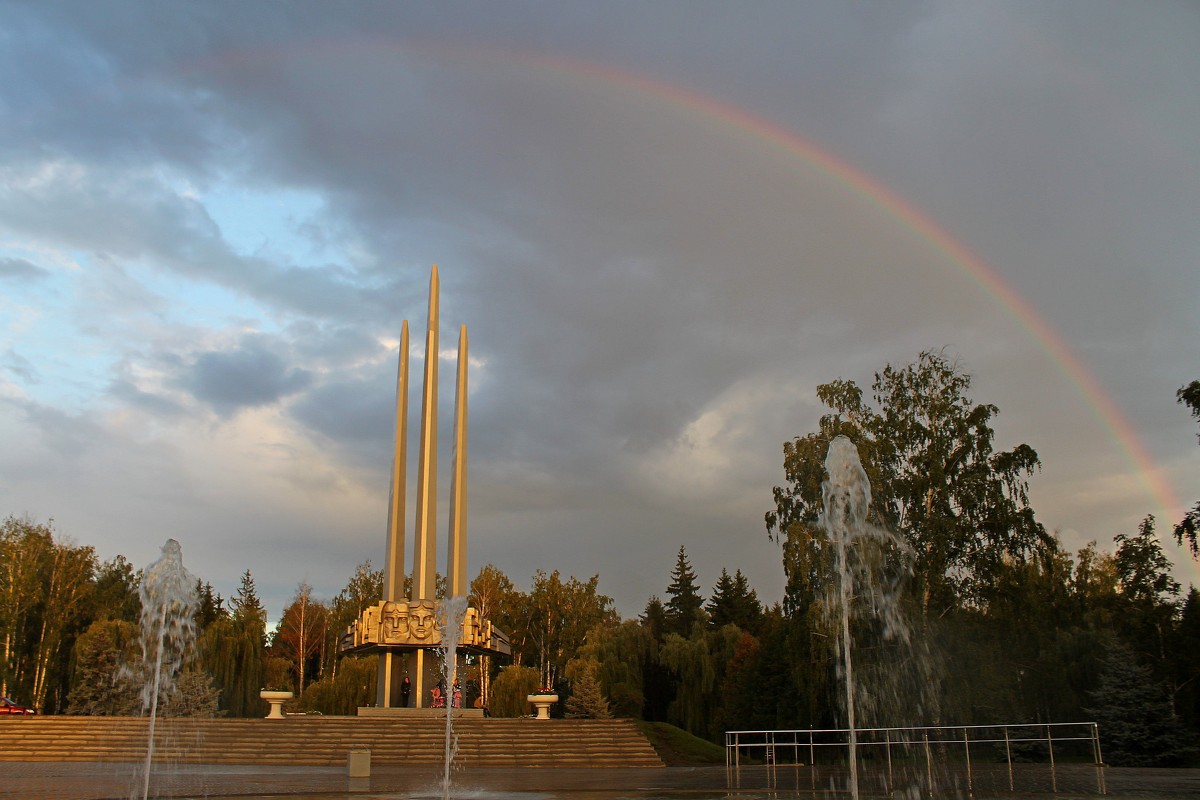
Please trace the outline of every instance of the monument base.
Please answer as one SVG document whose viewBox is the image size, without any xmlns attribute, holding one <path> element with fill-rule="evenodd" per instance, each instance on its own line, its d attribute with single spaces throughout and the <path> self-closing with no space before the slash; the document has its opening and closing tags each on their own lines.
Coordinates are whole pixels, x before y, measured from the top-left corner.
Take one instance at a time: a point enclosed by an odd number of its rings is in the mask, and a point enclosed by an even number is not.
<svg viewBox="0 0 1200 800">
<path fill-rule="evenodd" d="M 447 708 L 380 707 L 369 706 L 357 708 L 357 715 L 361 717 L 387 717 L 391 718 L 400 717 L 438 718 L 445 718 Z M 484 714 L 483 709 L 473 708 L 453 708 L 449 710 L 453 718 L 483 718 Z"/>
</svg>

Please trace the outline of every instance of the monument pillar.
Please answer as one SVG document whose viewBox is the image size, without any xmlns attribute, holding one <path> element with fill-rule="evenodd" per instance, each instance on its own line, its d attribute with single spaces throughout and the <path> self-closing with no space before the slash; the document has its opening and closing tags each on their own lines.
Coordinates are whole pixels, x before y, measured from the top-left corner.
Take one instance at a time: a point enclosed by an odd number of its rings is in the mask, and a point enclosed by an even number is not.
<svg viewBox="0 0 1200 800">
<path fill-rule="evenodd" d="M 467 384 L 468 342 L 466 325 L 461 325 L 459 336 L 454 420 L 453 461 L 451 484 L 447 559 L 447 595 L 451 597 L 465 597 L 468 593 L 468 584 L 466 558 L 467 515 L 467 476 L 466 472 L 467 450 L 467 411 L 468 389 Z"/>
<path fill-rule="evenodd" d="M 406 590 L 405 554 L 406 536 L 404 519 L 406 494 L 409 328 L 406 320 L 402 326 L 397 376 L 396 437 L 392 468 L 383 596 L 376 605 L 367 607 L 344 635 L 340 647 L 342 652 L 379 653 L 376 706 L 360 708 L 360 713 L 380 713 L 403 706 L 428 708 L 432 690 L 442 677 L 439 647 L 444 639 L 438 618 L 436 558 L 439 288 L 437 265 L 431 271 L 422 392 L 411 581 Z M 467 505 L 467 402 L 468 338 L 465 324 L 459 331 L 446 581 L 448 597 L 465 597 L 469 590 L 466 559 Z M 468 608 L 459 639 L 460 652 L 511 655 L 511 645 L 506 635 Z M 452 695 L 452 686 L 446 686 L 446 695 Z"/>
<path fill-rule="evenodd" d="M 395 437 L 390 493 L 387 541 L 385 553 L 383 599 L 405 598 L 405 535 L 407 434 L 409 331 L 407 319 L 402 325 L 398 359 Z M 405 673 L 405 660 L 401 652 L 386 650 L 380 653 L 377 680 L 376 704 L 380 707 L 394 707 L 402 704 L 399 689 Z"/>
<path fill-rule="evenodd" d="M 431 273 L 425 353 L 418 463 L 414 553 L 411 594 L 412 602 L 436 600 L 437 435 L 439 298 L 440 283 L 437 268 L 435 264 Z M 416 708 L 424 707 L 430 691 L 437 682 L 438 665 L 434 653 L 419 648 L 414 654 L 414 673 L 411 677 Z"/>
</svg>

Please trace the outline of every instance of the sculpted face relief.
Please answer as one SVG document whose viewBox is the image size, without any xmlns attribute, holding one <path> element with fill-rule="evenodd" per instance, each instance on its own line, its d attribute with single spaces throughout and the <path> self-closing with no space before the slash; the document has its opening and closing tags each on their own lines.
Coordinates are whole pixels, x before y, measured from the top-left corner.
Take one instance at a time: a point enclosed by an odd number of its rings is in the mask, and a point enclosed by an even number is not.
<svg viewBox="0 0 1200 800">
<path fill-rule="evenodd" d="M 410 637 L 409 624 L 409 610 L 406 604 L 392 601 L 383 602 L 382 608 L 380 638 L 383 643 L 400 643 L 408 641 Z"/>
<path fill-rule="evenodd" d="M 420 600 L 411 603 L 409 609 L 409 629 L 413 639 L 422 642 L 434 642 L 440 638 L 434 604 L 431 600 Z"/>
</svg>

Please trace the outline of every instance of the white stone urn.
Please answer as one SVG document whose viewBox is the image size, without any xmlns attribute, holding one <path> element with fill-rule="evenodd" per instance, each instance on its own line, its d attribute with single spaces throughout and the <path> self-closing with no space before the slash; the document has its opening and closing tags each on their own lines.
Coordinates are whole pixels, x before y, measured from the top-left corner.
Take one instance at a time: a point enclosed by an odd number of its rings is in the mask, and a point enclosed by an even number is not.
<svg viewBox="0 0 1200 800">
<path fill-rule="evenodd" d="M 543 694 L 539 693 L 527 695 L 527 701 L 531 703 L 536 710 L 536 719 L 550 719 L 549 712 L 550 706 L 559 700 L 559 695 L 551 693 Z"/>
<path fill-rule="evenodd" d="M 269 703 L 270 709 L 266 719 L 283 719 L 282 707 L 284 702 L 290 700 L 294 697 L 294 693 L 290 691 L 276 691 L 264 689 L 260 691 L 260 697 Z"/>
</svg>

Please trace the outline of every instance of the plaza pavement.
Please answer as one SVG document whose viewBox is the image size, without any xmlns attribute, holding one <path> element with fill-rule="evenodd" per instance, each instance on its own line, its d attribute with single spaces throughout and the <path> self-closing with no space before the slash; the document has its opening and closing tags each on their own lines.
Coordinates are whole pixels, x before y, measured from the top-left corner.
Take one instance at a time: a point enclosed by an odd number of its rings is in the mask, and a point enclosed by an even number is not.
<svg viewBox="0 0 1200 800">
<path fill-rule="evenodd" d="M 488 800 L 518 796 L 606 800 L 638 798 L 733 798 L 785 800 L 789 798 L 847 797 L 847 792 L 829 792 L 830 772 L 782 766 L 777 768 L 745 767 L 733 774 L 722 767 L 672 767 L 655 769 L 484 769 L 453 772 L 453 796 L 470 800 Z M 151 797 L 256 800 L 374 800 L 378 798 L 442 798 L 441 770 L 431 767 L 374 767 L 370 778 L 350 779 L 345 767 L 186 765 L 156 767 L 151 782 Z M 128 800 L 139 786 L 138 765 L 72 762 L 12 762 L 1 765 L 0 797 L 24 800 Z M 1008 791 L 1006 770 L 988 767 L 976 770 L 974 792 L 968 796 L 964 785 L 947 796 L 986 798 L 1054 798 L 1058 800 L 1100 796 L 1094 767 L 1063 765 L 1057 770 L 1058 794 L 1050 793 L 1045 770 L 1036 765 L 1022 765 L 1017 773 L 1016 792 Z M 1120 800 L 1200 799 L 1200 769 L 1106 769 L 1103 780 L 1108 797 Z M 864 787 L 863 797 L 886 796 Z"/>
</svg>

